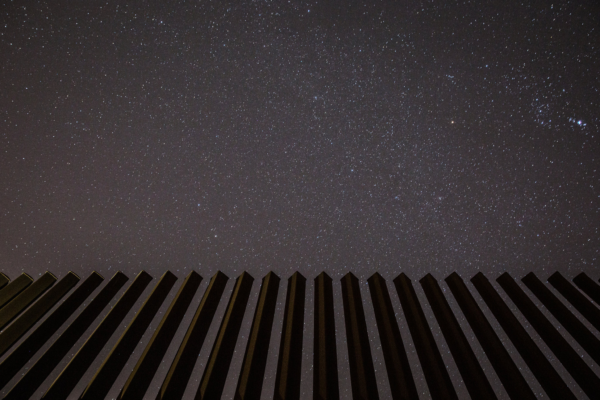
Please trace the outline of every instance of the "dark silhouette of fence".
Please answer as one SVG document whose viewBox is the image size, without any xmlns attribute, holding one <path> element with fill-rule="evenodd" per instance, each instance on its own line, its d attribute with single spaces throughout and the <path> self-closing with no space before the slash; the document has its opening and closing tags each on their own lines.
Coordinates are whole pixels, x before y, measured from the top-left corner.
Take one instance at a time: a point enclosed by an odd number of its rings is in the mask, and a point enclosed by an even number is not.
<svg viewBox="0 0 600 400">
<path fill-rule="evenodd" d="M 367 281 L 372 305 L 365 307 L 359 279 L 350 272 L 340 280 L 342 300 L 334 300 L 333 281 L 324 271 L 314 279 L 314 332 L 304 332 L 306 278 L 296 271 L 288 280 L 280 334 L 271 336 L 281 279 L 270 271 L 262 280 L 235 392 L 235 400 L 259 399 L 262 393 L 268 354 L 274 351 L 278 356 L 273 397 L 277 400 L 296 400 L 300 398 L 304 334 L 313 337 L 313 399 L 331 400 L 340 398 L 336 341 L 335 308 L 343 308 L 352 399 L 380 399 L 365 313 L 373 313 L 382 349 L 392 399 L 419 399 L 414 378 L 415 368 L 421 368 L 433 400 L 458 398 L 423 308 L 430 307 L 467 390 L 473 399 L 493 399 L 497 397 L 470 343 L 477 339 L 510 399 L 536 399 L 535 394 L 486 316 L 484 308 L 489 310 L 550 399 L 576 399 L 575 395 L 540 349 L 500 294 L 481 272 L 470 280 L 483 302 L 478 302 L 461 277 L 454 273 L 444 279 L 449 290 L 444 294 L 444 284 L 428 274 L 419 281 L 428 304 L 420 301 L 413 283 L 403 272 L 392 281 L 421 365 L 410 365 L 394 308 L 386 280 L 376 272 Z M 43 399 L 103 399 L 111 389 L 176 282 L 177 277 L 167 270 L 129 321 L 126 317 L 154 278 L 142 270 L 90 334 L 85 334 L 129 279 L 119 271 L 102 287 L 105 278 L 94 272 L 81 283 L 78 276 L 70 272 L 60 279 L 48 272 L 35 280 L 25 273 L 13 280 L 0 272 L 0 356 L 5 356 L 0 363 L 0 389 L 4 389 L 16 375 L 20 377 L 7 392 L 4 399 L 26 399 L 39 392 L 44 380 L 56 370 L 63 360 L 68 361 L 52 384 L 43 394 Z M 521 279 L 531 296 L 506 272 L 496 279 L 507 296 L 587 396 L 597 399 L 600 392 L 600 379 L 560 332 L 565 330 L 591 359 L 600 365 L 600 307 L 600 286 L 583 272 L 570 281 L 556 271 L 545 284 L 532 272 Z M 212 350 L 195 394 L 197 400 L 218 399 L 222 396 L 254 281 L 246 271 L 237 278 L 222 320 L 213 320 L 230 278 L 218 271 L 211 279 L 193 316 L 182 341 L 158 392 L 157 400 L 182 399 L 202 347 L 211 346 Z M 144 349 L 119 394 L 119 399 L 144 399 L 156 373 L 204 278 L 192 271 L 185 279 Z M 73 392 L 120 325 L 125 329 L 81 393 Z M 469 341 L 448 301 L 451 295 L 476 336 Z M 220 324 L 214 343 L 204 343 L 211 324 Z M 561 326 L 555 326 L 536 305 L 532 298 L 540 302 Z M 35 353 L 46 348 L 34 364 L 24 369 Z M 76 315 L 78 308 L 101 286 L 94 298 Z M 50 344 L 52 337 L 62 328 L 62 333 Z M 74 347 L 84 338 L 83 346 Z"/>
</svg>

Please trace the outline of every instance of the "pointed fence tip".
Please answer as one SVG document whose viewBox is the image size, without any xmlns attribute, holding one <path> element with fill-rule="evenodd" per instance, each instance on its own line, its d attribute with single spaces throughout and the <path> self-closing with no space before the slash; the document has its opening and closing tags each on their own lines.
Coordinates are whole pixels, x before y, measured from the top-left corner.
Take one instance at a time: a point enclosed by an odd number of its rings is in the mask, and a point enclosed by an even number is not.
<svg viewBox="0 0 600 400">
<path fill-rule="evenodd" d="M 289 279 L 294 279 L 292 278 L 300 279 L 304 281 L 306 281 L 306 279 L 299 271 L 295 271 Z"/>
<path fill-rule="evenodd" d="M 402 280 L 405 281 L 411 282 L 411 279 L 403 272 L 397 276 L 397 277 L 393 279 L 394 282 Z"/>
<path fill-rule="evenodd" d="M 386 279 L 384 278 L 383 278 L 381 274 L 378 272 L 376 272 L 372 274 L 367 280 L 376 279 Z"/>
<path fill-rule="evenodd" d="M 319 279 L 323 279 L 327 280 L 332 281 L 332 278 L 324 271 L 322 271 L 315 279 L 315 280 Z"/>
<path fill-rule="evenodd" d="M 274 273 L 273 271 L 269 271 L 263 278 L 263 280 L 267 279 L 267 278 L 280 280 L 279 276 Z"/>
<path fill-rule="evenodd" d="M 355 280 L 358 281 L 358 278 L 351 272 L 349 272 L 343 276 L 340 280 L 341 281 L 343 281 L 345 279 L 349 279 L 353 281 Z"/>
</svg>

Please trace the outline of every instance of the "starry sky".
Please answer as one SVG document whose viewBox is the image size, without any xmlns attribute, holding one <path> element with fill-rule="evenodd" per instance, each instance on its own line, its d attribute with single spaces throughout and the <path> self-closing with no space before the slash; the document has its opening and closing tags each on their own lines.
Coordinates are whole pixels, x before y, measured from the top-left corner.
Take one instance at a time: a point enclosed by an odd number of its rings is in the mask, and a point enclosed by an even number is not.
<svg viewBox="0 0 600 400">
<path fill-rule="evenodd" d="M 256 300 L 260 279 L 271 269 L 281 277 L 280 302 L 285 298 L 285 281 L 296 269 L 308 278 L 307 301 L 312 301 L 312 279 L 323 269 L 335 279 L 335 293 L 341 293 L 338 280 L 349 270 L 364 280 L 377 270 L 389 280 L 404 271 L 415 282 L 430 271 L 438 280 L 457 270 L 466 280 L 480 270 L 493 279 L 506 270 L 518 278 L 533 270 L 544 280 L 557 269 L 570 279 L 582 270 L 598 280 L 600 178 L 600 8 L 596 1 L 523 2 L 477 1 L 367 1 L 170 1 L 19 1 L 2 2 L 0 21 L 0 269 L 12 278 L 24 271 L 36 276 L 47 270 L 61 276 L 69 270 L 86 277 L 93 269 L 108 277 L 120 269 L 132 278 L 142 268 L 157 278 L 168 268 L 181 278 L 196 269 L 206 280 L 219 269 L 233 279 L 246 269 L 256 279 L 250 303 Z M 342 307 L 336 305 L 338 332 L 343 326 Z M 381 354 L 375 351 L 376 371 L 383 371 Z M 370 296 L 364 281 L 364 300 Z M 421 379 L 418 390 L 428 391 Z"/>
</svg>

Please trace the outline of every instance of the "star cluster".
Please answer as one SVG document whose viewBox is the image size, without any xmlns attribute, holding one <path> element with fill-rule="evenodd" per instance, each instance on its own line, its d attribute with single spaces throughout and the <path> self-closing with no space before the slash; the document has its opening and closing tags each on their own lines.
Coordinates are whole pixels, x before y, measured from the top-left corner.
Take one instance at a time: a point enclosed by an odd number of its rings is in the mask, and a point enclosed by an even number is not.
<svg viewBox="0 0 600 400">
<path fill-rule="evenodd" d="M 424 3 L 403 6 L 390 2 L 339 4 L 258 1 L 242 3 L 205 2 L 176 5 L 101 2 L 67 5 L 59 2 L 11 3 L 4 7 L 0 37 L 3 57 L 1 86 L 2 238 L 0 245 L 5 271 L 54 268 L 58 265 L 80 270 L 190 268 L 259 271 L 343 271 L 408 270 L 419 276 L 427 271 L 479 270 L 588 269 L 598 264 L 598 18 L 585 3 L 565 3 L 536 7 L 524 4 Z"/>
</svg>

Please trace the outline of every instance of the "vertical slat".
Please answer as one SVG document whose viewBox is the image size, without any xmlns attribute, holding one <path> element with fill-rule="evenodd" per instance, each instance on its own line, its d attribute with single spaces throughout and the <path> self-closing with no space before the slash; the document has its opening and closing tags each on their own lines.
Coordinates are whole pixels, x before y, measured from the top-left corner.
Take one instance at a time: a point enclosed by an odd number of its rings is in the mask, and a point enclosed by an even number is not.
<svg viewBox="0 0 600 400">
<path fill-rule="evenodd" d="M 241 326 L 254 278 L 244 271 L 238 278 L 225 313 L 197 392 L 195 398 L 197 400 L 209 400 L 222 398 L 221 397 Z"/>
<path fill-rule="evenodd" d="M 485 302 L 513 344 L 543 388 L 550 399 L 555 400 L 575 400 L 576 398 L 558 373 L 544 355 L 488 280 L 480 271 L 471 280 Z"/>
<path fill-rule="evenodd" d="M 304 313 L 306 282 L 306 278 L 296 271 L 288 280 L 284 316 L 279 351 L 274 393 L 273 398 L 276 400 L 299 400 L 300 394 L 301 367 L 304 324 Z"/>
<path fill-rule="evenodd" d="M 359 400 L 379 399 L 379 395 L 377 385 L 370 346 L 360 288 L 358 279 L 350 271 L 341 280 L 347 343 L 349 359 L 350 374 L 353 399 Z"/>
<path fill-rule="evenodd" d="M 203 278 L 193 270 L 185 279 L 170 306 L 146 347 L 120 393 L 118 400 L 142 400 L 176 332 Z"/>
<path fill-rule="evenodd" d="M 375 273 L 368 280 L 376 320 L 379 333 L 391 391 L 392 400 L 418 400 L 418 395 L 416 387 L 404 346 L 385 280 L 380 274 Z"/>
<path fill-rule="evenodd" d="M 150 275 L 143 271 L 141 271 L 133 282 L 90 336 L 77 353 L 70 361 L 43 396 L 43 400 L 58 399 L 66 399 L 86 372 L 95 359 L 143 292 L 152 279 Z"/>
<path fill-rule="evenodd" d="M 162 385 L 156 400 L 173 400 L 182 399 L 197 359 L 216 311 L 228 280 L 226 275 L 218 271 L 212 278 L 200 303 L 183 340 Z"/>
<path fill-rule="evenodd" d="M 271 271 L 263 279 L 259 296 L 250 333 L 234 398 L 236 400 L 259 400 L 261 396 L 272 328 L 276 305 L 279 286 L 280 278 Z"/>
<path fill-rule="evenodd" d="M 0 272 L 0 290 L 4 288 L 10 281 L 10 278 L 6 275 L 4 273 Z"/>
<path fill-rule="evenodd" d="M 445 279 L 459 305 L 477 338 L 511 399 L 537 399 L 516 365 L 510 356 L 497 335 L 461 278 L 455 273 L 453 273 Z"/>
<path fill-rule="evenodd" d="M 18 372 L 36 353 L 58 330 L 97 287 L 101 284 L 104 279 L 99 273 L 93 272 L 82 284 L 78 286 L 70 296 L 47 318 L 18 346 L 12 351 L 0 365 L 0 389 L 4 387 Z"/>
<path fill-rule="evenodd" d="M 94 321 L 128 279 L 123 273 L 117 272 L 103 289 L 40 358 L 23 376 L 15 386 L 10 391 L 4 399 L 10 399 L 19 400 L 28 398 L 33 395 L 38 388 Z"/>
<path fill-rule="evenodd" d="M 335 322 L 332 279 L 323 271 L 315 280 L 314 342 L 313 369 L 313 399 L 318 400 L 335 400 L 339 399 L 339 388 L 337 364 L 337 355 L 335 331 Z"/>
<path fill-rule="evenodd" d="M 549 277 L 548 282 L 557 290 L 598 330 L 600 331 L 600 309 L 597 307 L 589 300 L 565 278 L 557 271 Z"/>
<path fill-rule="evenodd" d="M 600 342 L 582 322 L 578 320 L 575 316 L 533 273 L 528 273 L 522 280 L 522 281 L 571 335 L 591 357 L 597 364 L 600 364 Z"/>
<path fill-rule="evenodd" d="M 16 296 L 29 286 L 33 282 L 33 278 L 31 278 L 27 273 L 22 273 L 21 275 L 11 282 L 7 284 L 4 288 L 0 290 L 0 310 L 12 300 Z"/>
<path fill-rule="evenodd" d="M 103 400 L 108 393 L 136 347 L 173 286 L 177 279 L 170 271 L 166 271 L 163 275 L 136 315 L 95 374 L 80 397 L 80 399 L 86 399 Z"/>
<path fill-rule="evenodd" d="M 528 321 L 569 372 L 586 394 L 592 398 L 596 398 L 600 390 L 600 380 L 560 334 L 552 324 L 535 305 L 508 273 L 505 273 L 496 280 L 498 282 Z"/>
<path fill-rule="evenodd" d="M 582 272 L 573 279 L 573 282 L 585 293 L 593 300 L 600 306 L 600 286 L 596 283 L 583 272 Z"/>
<path fill-rule="evenodd" d="M 80 279 L 75 273 L 69 272 L 54 286 L 43 295 L 39 299 L 0 334 L 0 357 L 34 325 L 68 292 L 75 286 Z"/>
<path fill-rule="evenodd" d="M 410 279 L 403 273 L 394 279 L 394 282 L 417 352 L 433 400 L 440 399 L 458 399 L 456 392 L 452 384 L 438 348 L 436 344 L 429 326 Z"/>
<path fill-rule="evenodd" d="M 495 394 L 467 339 L 441 290 L 438 283 L 431 274 L 427 274 L 420 282 L 426 295 L 446 341 L 463 379 L 463 380 L 472 399 L 498 399 Z"/>
<path fill-rule="evenodd" d="M 57 279 L 53 274 L 47 272 L 43 275 L 32 284 L 15 297 L 0 310 L 0 330 L 6 326 L 49 288 L 54 285 Z"/>
</svg>

